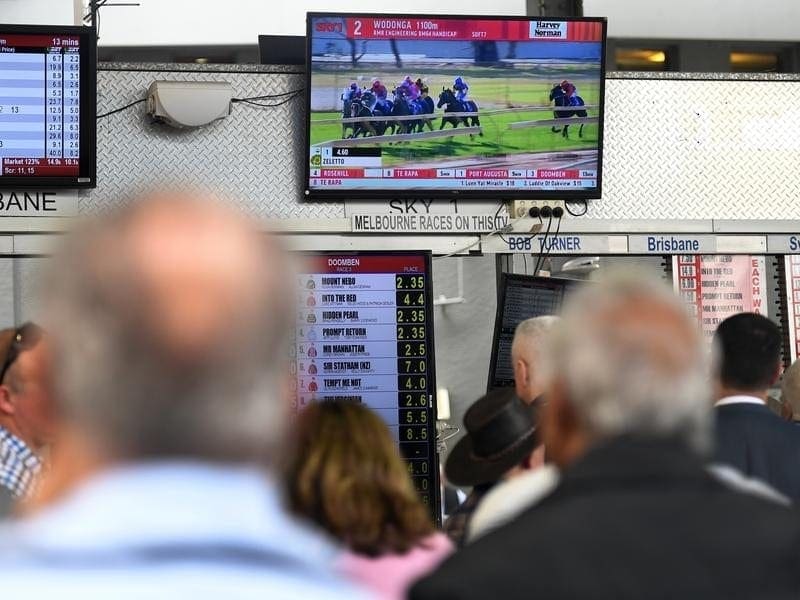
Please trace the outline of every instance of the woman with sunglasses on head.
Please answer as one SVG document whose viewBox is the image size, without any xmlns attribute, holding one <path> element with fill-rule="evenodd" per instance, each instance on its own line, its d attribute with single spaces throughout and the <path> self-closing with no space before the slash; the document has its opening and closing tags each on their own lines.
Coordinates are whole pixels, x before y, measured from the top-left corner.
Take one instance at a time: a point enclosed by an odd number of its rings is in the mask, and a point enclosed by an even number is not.
<svg viewBox="0 0 800 600">
<path fill-rule="evenodd" d="M 347 549 L 338 563 L 341 571 L 385 599 L 403 599 L 409 585 L 435 568 L 453 549 L 451 542 L 434 528 L 427 511 L 416 492 L 388 428 L 376 414 L 359 403 L 334 401 L 311 404 L 299 414 L 295 434 L 295 451 L 290 461 L 288 472 L 289 499 L 292 508 L 297 514 L 314 522 L 340 542 Z"/>
</svg>

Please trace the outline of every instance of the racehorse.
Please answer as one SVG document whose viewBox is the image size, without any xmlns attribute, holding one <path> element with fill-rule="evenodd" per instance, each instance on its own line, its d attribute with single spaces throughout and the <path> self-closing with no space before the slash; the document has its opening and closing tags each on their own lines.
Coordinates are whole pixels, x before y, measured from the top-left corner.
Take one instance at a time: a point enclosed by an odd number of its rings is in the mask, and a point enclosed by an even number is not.
<svg viewBox="0 0 800 600">
<path fill-rule="evenodd" d="M 342 119 L 348 118 L 352 116 L 353 104 L 353 100 L 343 99 Z M 351 129 L 355 130 L 354 123 L 342 123 L 342 137 L 343 139 L 347 137 L 347 130 Z"/>
<path fill-rule="evenodd" d="M 394 89 L 394 99 L 391 114 L 393 116 L 410 116 L 418 113 L 416 106 L 411 102 L 400 88 Z M 420 121 L 412 119 L 407 120 L 397 120 L 388 122 L 388 128 L 391 128 L 393 134 L 398 133 L 402 134 L 407 133 L 414 133 L 420 125 Z"/>
<path fill-rule="evenodd" d="M 552 89 L 549 97 L 554 103 L 556 107 L 578 107 L 585 106 L 585 102 L 580 96 L 568 97 L 560 85 L 555 85 Z M 575 108 L 571 108 L 567 110 L 554 110 L 554 117 L 557 119 L 567 119 L 574 117 L 584 118 L 588 116 L 586 109 Z M 569 124 L 565 123 L 562 129 L 553 126 L 550 130 L 554 133 L 561 131 L 564 138 L 568 138 L 568 130 Z M 579 137 L 582 138 L 584 124 L 582 122 L 579 127 Z"/>
<path fill-rule="evenodd" d="M 429 96 L 426 95 L 418 100 L 418 102 L 420 107 L 419 114 L 424 115 L 433 115 L 435 111 L 435 101 Z M 432 132 L 434 129 L 432 119 L 428 118 L 422 118 L 419 123 L 419 132 L 423 132 L 426 125 Z"/>
<path fill-rule="evenodd" d="M 459 123 L 463 123 L 465 127 L 474 126 L 480 126 L 480 121 L 478 115 L 478 109 L 477 104 L 473 101 L 469 100 L 462 102 L 457 99 L 452 89 L 443 87 L 437 105 L 438 109 L 444 107 L 444 111 L 445 115 L 451 112 L 462 112 L 475 113 L 475 116 L 461 117 L 442 117 L 439 130 L 442 130 L 447 123 L 450 123 L 454 128 L 458 127 Z M 480 132 L 481 137 L 484 134 Z"/>
<path fill-rule="evenodd" d="M 362 134 L 366 138 L 368 134 L 374 136 L 382 134 L 386 123 L 373 121 L 360 121 L 353 124 L 353 132 L 350 137 L 355 138 Z M 373 103 L 374 97 L 369 92 L 365 92 L 362 97 L 361 101 L 351 103 L 351 117 L 355 118 L 360 117 L 374 117 L 373 111 L 370 107 Z"/>
</svg>

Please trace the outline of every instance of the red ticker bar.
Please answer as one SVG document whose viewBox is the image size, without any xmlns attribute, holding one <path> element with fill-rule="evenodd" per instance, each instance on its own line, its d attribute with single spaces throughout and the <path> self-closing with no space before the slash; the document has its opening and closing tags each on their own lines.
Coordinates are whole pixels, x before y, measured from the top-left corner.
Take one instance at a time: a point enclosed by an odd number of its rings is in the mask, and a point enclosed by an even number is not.
<svg viewBox="0 0 800 600">
<path fill-rule="evenodd" d="M 600 42 L 602 37 L 602 23 L 593 21 L 575 22 L 536 20 L 459 20 L 390 17 L 346 18 L 346 36 L 350 39 L 394 39 L 476 41 L 547 41 Z"/>
<path fill-rule="evenodd" d="M 466 169 L 466 178 L 491 179 L 507 179 L 509 176 L 508 170 L 502 169 Z"/>
<path fill-rule="evenodd" d="M 58 36 L 17 34 L 7 35 L 0 34 L 0 47 L 5 46 L 11 47 L 26 48 L 33 47 L 37 48 L 52 47 L 80 47 L 80 38 L 77 36 Z"/>
<path fill-rule="evenodd" d="M 351 168 L 349 169 L 321 169 L 320 177 L 325 178 L 364 178 L 364 169 L 356 168 Z"/>
<path fill-rule="evenodd" d="M 384 170 L 389 172 L 387 176 L 392 178 L 409 179 L 428 179 L 437 177 L 436 169 L 412 169 L 396 168 L 391 170 Z"/>
<path fill-rule="evenodd" d="M 407 255 L 388 256 L 352 255 L 331 255 L 313 256 L 308 266 L 316 273 L 350 273 L 354 274 L 365 273 L 425 273 L 425 258 L 420 255 Z"/>
<path fill-rule="evenodd" d="M 9 176 L 75 176 L 79 175 L 79 168 L 78 161 L 74 159 L 46 159 L 24 158 L 6 158 L 2 160 L 2 175 Z"/>
</svg>

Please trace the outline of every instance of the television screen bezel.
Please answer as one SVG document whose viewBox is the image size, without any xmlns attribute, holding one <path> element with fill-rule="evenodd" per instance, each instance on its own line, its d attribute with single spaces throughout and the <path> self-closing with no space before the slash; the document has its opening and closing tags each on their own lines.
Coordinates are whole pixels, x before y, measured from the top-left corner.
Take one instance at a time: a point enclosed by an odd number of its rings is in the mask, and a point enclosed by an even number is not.
<svg viewBox="0 0 800 600">
<path fill-rule="evenodd" d="M 0 175 L 0 190 L 13 189 L 17 190 L 34 189 L 66 189 L 93 188 L 97 186 L 96 144 L 97 140 L 97 35 L 96 28 L 85 26 L 47 25 L 0 25 L 0 34 L 27 35 L 80 36 L 80 59 L 80 143 L 79 172 L 77 176 L 59 176 L 55 177 L 37 176 L 28 177 Z"/>
<path fill-rule="evenodd" d="M 470 200 L 597 200 L 602 198 L 603 157 L 607 39 L 607 17 L 542 17 L 538 20 L 572 22 L 599 22 L 602 26 L 602 40 L 599 106 L 597 186 L 589 190 L 502 190 L 415 189 L 406 191 L 374 189 L 350 189 L 346 190 L 314 189 L 310 187 L 310 152 L 312 52 L 312 21 L 316 18 L 390 18 L 468 20 L 537 21 L 537 16 L 458 15 L 388 13 L 350 13 L 306 12 L 306 73 L 305 84 L 306 94 L 303 167 L 303 199 L 309 201 L 371 200 L 407 198 L 459 199 Z"/>
<path fill-rule="evenodd" d="M 496 386 L 494 377 L 499 356 L 499 339 L 501 332 L 505 306 L 505 300 L 509 283 L 518 282 L 532 282 L 555 283 L 562 286 L 565 291 L 587 282 L 586 280 L 561 277 L 548 277 L 502 272 L 499 277 L 498 284 L 497 304 L 491 350 L 487 387 L 487 392 L 496 389 L 510 386 Z"/>
</svg>

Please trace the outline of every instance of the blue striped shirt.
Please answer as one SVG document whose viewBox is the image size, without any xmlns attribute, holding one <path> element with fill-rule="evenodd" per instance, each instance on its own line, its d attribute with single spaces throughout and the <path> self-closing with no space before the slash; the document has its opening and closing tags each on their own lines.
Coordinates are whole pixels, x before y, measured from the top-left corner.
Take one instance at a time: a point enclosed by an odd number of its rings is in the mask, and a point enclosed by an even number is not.
<svg viewBox="0 0 800 600">
<path fill-rule="evenodd" d="M 19 498 L 23 497 L 30 493 L 41 467 L 41 462 L 38 456 L 19 438 L 0 425 L 0 486 L 9 490 L 14 497 Z"/>
</svg>

